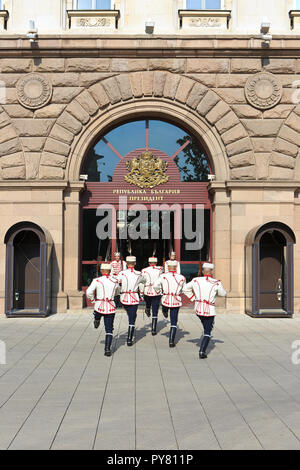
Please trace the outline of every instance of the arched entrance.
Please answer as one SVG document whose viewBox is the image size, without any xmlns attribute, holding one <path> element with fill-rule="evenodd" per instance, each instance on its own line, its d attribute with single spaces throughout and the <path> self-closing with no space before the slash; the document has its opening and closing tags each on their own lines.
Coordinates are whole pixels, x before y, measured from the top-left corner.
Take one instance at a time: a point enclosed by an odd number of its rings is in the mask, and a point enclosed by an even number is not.
<svg viewBox="0 0 300 470">
<path fill-rule="evenodd" d="M 291 316 L 293 312 L 293 246 L 296 242 L 294 233 L 289 227 L 282 223 L 278 222 L 270 222 L 261 227 L 257 227 L 250 232 L 247 237 L 245 250 L 246 282 L 246 312 L 252 316 L 269 317 L 282 317 Z"/>
<path fill-rule="evenodd" d="M 87 176 L 86 190 L 82 196 L 82 289 L 86 287 L 97 274 L 100 260 L 110 260 L 113 252 L 119 250 L 124 258 L 129 254 L 137 255 L 139 270 L 146 265 L 148 257 L 154 255 L 158 257 L 159 263 L 163 263 L 169 256 L 171 250 L 175 250 L 182 267 L 182 272 L 188 280 L 197 275 L 201 263 L 212 259 L 211 221 L 211 206 L 207 188 L 208 174 L 213 173 L 203 147 L 188 131 L 176 124 L 158 119 L 136 119 L 118 126 L 105 133 L 88 152 L 81 168 L 81 173 Z M 108 211 L 112 211 L 112 228 L 110 238 L 98 239 L 96 232 L 97 223 L 107 214 L 100 215 L 97 209 L 102 204 L 109 206 Z M 197 224 L 201 219 L 201 242 L 198 247 L 188 245 L 194 241 L 189 235 L 187 228 L 195 232 Z M 142 231 L 143 238 L 136 235 Z M 133 210 L 138 210 L 139 219 L 137 222 L 137 213 Z M 137 229 L 134 234 L 133 223 Z M 166 226 L 170 229 L 165 231 Z"/>
<path fill-rule="evenodd" d="M 10 317 L 21 316 L 45 316 L 50 313 L 51 277 L 51 253 L 52 241 L 49 234 L 45 230 L 33 223 L 29 222 L 22 222 L 15 225 L 9 229 L 5 237 L 6 251 L 6 281 L 5 292 L 6 304 L 5 309 L 6 315 Z"/>
</svg>

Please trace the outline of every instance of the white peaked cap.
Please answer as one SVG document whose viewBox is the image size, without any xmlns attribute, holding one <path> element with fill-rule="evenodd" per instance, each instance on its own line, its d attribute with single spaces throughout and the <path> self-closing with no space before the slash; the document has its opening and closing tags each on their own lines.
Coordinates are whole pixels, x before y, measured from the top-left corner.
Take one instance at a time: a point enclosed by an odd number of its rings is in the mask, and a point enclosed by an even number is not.
<svg viewBox="0 0 300 470">
<path fill-rule="evenodd" d="M 111 270 L 111 265 L 106 263 L 102 263 L 101 266 L 101 270 Z"/>
<path fill-rule="evenodd" d="M 202 267 L 205 268 L 212 269 L 213 271 L 214 267 L 214 264 L 210 263 L 203 263 Z"/>
<path fill-rule="evenodd" d="M 171 253 L 171 257 L 173 255 L 176 255 L 176 252 L 172 251 Z"/>
<path fill-rule="evenodd" d="M 136 257 L 134 256 L 127 256 L 126 258 L 126 262 L 127 262 L 131 263 L 136 262 Z"/>
<path fill-rule="evenodd" d="M 120 257 L 120 252 L 115 252 L 114 254 L 115 256 L 119 255 Z"/>
<path fill-rule="evenodd" d="M 148 259 L 149 263 L 153 263 L 157 262 L 157 258 L 155 257 L 149 257 Z"/>
<path fill-rule="evenodd" d="M 168 263 L 168 267 L 176 267 L 178 263 L 177 262 L 176 260 L 170 260 Z"/>
</svg>

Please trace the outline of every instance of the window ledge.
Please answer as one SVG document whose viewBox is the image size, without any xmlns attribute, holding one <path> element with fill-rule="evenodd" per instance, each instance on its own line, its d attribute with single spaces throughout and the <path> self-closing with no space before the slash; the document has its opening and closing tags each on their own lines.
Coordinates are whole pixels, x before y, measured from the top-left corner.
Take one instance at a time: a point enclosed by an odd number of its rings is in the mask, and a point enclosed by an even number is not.
<svg viewBox="0 0 300 470">
<path fill-rule="evenodd" d="M 120 10 L 67 10 L 67 14 L 69 21 L 69 29 L 77 29 L 81 28 L 90 30 L 96 28 L 96 29 L 101 28 L 110 30 L 116 30 L 118 27 L 118 20 L 120 16 Z"/>
<path fill-rule="evenodd" d="M 290 10 L 289 13 L 290 21 L 291 25 L 291 29 L 300 29 L 300 10 Z"/>
<path fill-rule="evenodd" d="M 199 28 L 203 28 L 205 29 L 209 28 L 228 29 L 231 16 L 231 10 L 179 10 L 178 13 L 180 20 L 180 27 L 186 29 Z"/>
<path fill-rule="evenodd" d="M 7 18 L 8 20 L 9 14 L 7 10 L 0 10 L 0 31 L 6 30 Z"/>
</svg>

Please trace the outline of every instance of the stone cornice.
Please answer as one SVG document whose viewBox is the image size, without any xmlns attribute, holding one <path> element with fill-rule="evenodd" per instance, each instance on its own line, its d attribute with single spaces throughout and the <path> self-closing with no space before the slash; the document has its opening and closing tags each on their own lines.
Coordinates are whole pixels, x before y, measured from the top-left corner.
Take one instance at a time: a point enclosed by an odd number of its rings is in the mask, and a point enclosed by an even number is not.
<svg viewBox="0 0 300 470">
<path fill-rule="evenodd" d="M 78 57 L 82 56 L 89 57 L 195 57 L 289 57 L 293 58 L 300 57 L 300 35 L 274 35 L 269 47 L 264 47 L 260 35 L 234 35 L 230 34 L 197 36 L 177 35 L 154 35 L 150 38 L 146 35 L 132 35 L 106 34 L 101 36 L 90 34 L 72 34 L 66 33 L 62 35 L 39 35 L 37 42 L 31 46 L 25 35 L 10 35 L 6 34 L 0 34 L 0 57 Z"/>
</svg>

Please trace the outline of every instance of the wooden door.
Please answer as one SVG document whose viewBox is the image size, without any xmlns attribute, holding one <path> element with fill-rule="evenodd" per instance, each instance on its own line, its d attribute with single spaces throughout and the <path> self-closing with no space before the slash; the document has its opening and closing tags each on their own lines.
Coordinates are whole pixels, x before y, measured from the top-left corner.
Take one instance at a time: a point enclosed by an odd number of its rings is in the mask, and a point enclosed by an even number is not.
<svg viewBox="0 0 300 470">
<path fill-rule="evenodd" d="M 260 242 L 260 309 L 283 309 L 284 299 L 284 237 L 279 232 L 271 231 L 263 235 Z"/>
</svg>

